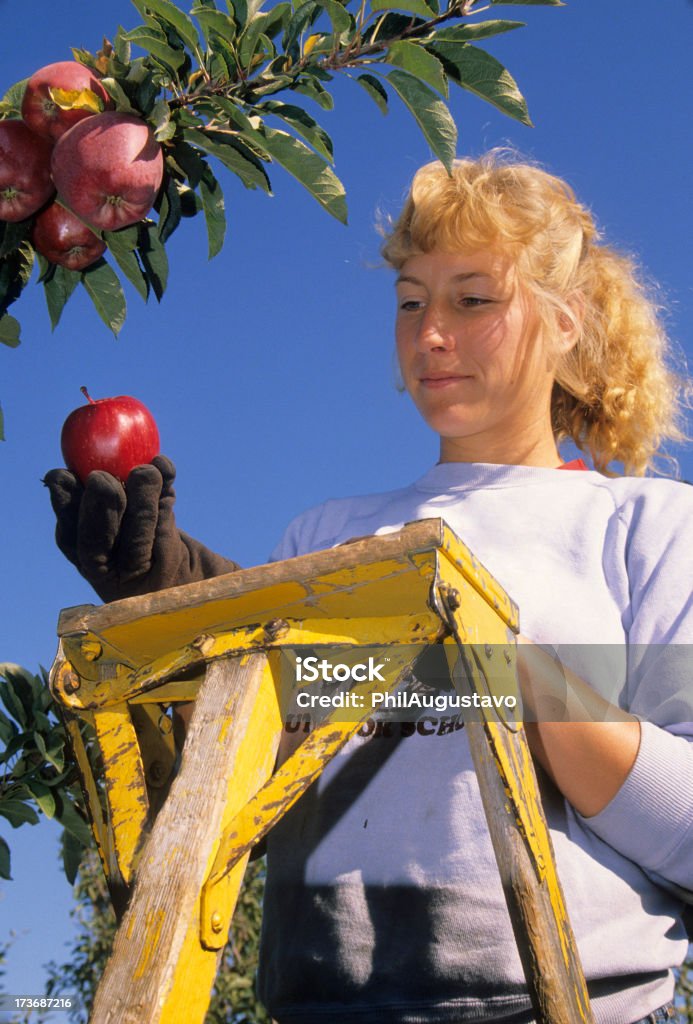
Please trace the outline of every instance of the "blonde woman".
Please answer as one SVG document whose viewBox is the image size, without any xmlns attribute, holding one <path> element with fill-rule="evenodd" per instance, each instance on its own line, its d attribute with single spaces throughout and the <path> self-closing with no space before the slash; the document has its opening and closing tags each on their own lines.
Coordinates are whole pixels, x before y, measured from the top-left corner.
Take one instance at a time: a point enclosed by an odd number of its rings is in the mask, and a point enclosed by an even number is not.
<svg viewBox="0 0 693 1024">
<path fill-rule="evenodd" d="M 679 439 L 679 381 L 667 367 L 666 339 L 630 262 L 600 243 L 591 217 L 565 183 L 533 167 L 489 156 L 479 161 L 458 161 L 450 177 L 439 163 L 421 168 L 382 252 L 396 274 L 396 345 L 403 383 L 428 427 L 440 436 L 440 460 L 420 480 L 398 491 L 328 502 L 293 521 L 274 555 L 283 559 L 426 517 L 443 517 L 519 604 L 524 639 L 520 677 L 540 720 L 528 730 L 533 754 L 543 770 L 544 798 L 563 884 L 598 1023 L 623 1024 L 671 1017 L 672 970 L 687 954 L 682 902 L 693 887 L 693 678 L 684 647 L 693 641 L 693 490 L 671 480 L 642 478 L 666 440 Z M 356 737 L 270 836 L 261 993 L 280 1024 L 491 1021 L 517 1024 L 533 1019 L 463 729 L 385 730 Z M 553 663 L 533 643 L 558 648 L 582 711 L 574 721 L 541 721 L 541 697 L 551 700 Z M 567 437 L 591 454 L 596 472 L 579 460 L 564 465 L 558 445 Z M 607 476 L 620 461 L 627 475 Z"/>
<path fill-rule="evenodd" d="M 693 886 L 693 679 L 686 648 L 693 640 L 693 490 L 673 480 L 644 477 L 668 440 L 681 441 L 680 382 L 669 368 L 666 338 L 631 263 L 600 242 L 590 215 L 565 183 L 538 168 L 492 155 L 457 162 L 450 177 L 438 163 L 421 168 L 382 252 L 397 276 L 396 344 L 403 383 L 426 424 L 440 436 L 440 460 L 422 478 L 393 492 L 329 501 L 294 520 L 273 555 L 280 560 L 429 517 L 443 517 L 519 604 L 522 630 L 520 673 L 524 696 L 539 720 L 528 729 L 561 876 L 598 1024 L 631 1024 L 672 1018 L 673 970 L 687 953 L 683 914 Z M 278 1024 L 441 1024 L 478 1021 L 527 1024 L 533 1016 L 487 830 L 462 719 L 433 728 L 361 730 L 269 836 L 260 995 Z M 231 566 L 176 531 L 172 515 L 172 465 L 162 458 L 133 472 L 116 511 L 98 496 L 115 486 L 96 473 L 83 493 L 62 469 L 48 475 L 63 550 L 93 582 L 101 571 L 110 597 L 225 571 Z M 558 652 L 581 710 L 567 716 L 541 713 L 551 702 L 556 666 L 545 645 Z M 567 438 L 590 455 L 595 470 L 579 459 L 563 464 L 559 445 Z"/>
</svg>

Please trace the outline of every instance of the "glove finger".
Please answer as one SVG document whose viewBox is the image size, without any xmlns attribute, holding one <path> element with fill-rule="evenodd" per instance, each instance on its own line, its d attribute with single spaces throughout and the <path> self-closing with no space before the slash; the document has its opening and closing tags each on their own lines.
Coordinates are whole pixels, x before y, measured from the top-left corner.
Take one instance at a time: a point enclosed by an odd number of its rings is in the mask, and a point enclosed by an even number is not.
<svg viewBox="0 0 693 1024">
<path fill-rule="evenodd" d="M 115 552 L 117 548 L 118 536 L 126 505 L 126 496 L 123 486 L 116 478 L 104 471 L 92 471 L 87 478 L 80 509 L 78 529 L 78 556 L 80 569 L 87 579 L 99 579 L 111 573 L 115 567 Z"/>
<path fill-rule="evenodd" d="M 152 553 L 153 563 L 158 567 L 161 578 L 167 580 L 169 586 L 171 580 L 175 578 L 178 572 L 181 555 L 185 555 L 186 549 L 180 545 L 180 536 L 175 519 L 174 508 L 176 495 L 174 485 L 176 470 L 174 463 L 164 455 L 157 455 L 152 461 L 162 474 L 163 484 L 159 501 L 159 515 Z"/>
<path fill-rule="evenodd" d="M 48 471 L 42 481 L 49 490 L 51 504 L 57 520 L 55 534 L 56 542 L 61 552 L 76 566 L 78 560 L 77 541 L 80 504 L 84 489 L 77 477 L 66 469 L 59 468 Z"/>
<path fill-rule="evenodd" d="M 176 468 L 172 461 L 166 456 L 160 454 L 151 459 L 151 464 L 157 468 L 161 474 L 164 481 L 165 486 L 172 484 L 176 476 Z"/>
<path fill-rule="evenodd" d="M 151 567 L 153 546 L 159 520 L 159 500 L 162 492 L 163 482 L 162 475 L 155 465 L 147 464 L 136 467 L 130 472 L 125 485 L 127 500 L 127 504 L 122 522 L 118 555 L 118 565 L 121 579 L 129 578 L 147 573 Z"/>
<path fill-rule="evenodd" d="M 173 509 L 175 501 L 175 490 L 173 485 L 176 475 L 176 470 L 172 461 L 163 455 L 156 455 L 151 463 L 160 471 L 163 481 L 159 501 L 159 532 L 163 532 L 166 537 L 170 530 L 175 527 L 173 513 Z"/>
</svg>

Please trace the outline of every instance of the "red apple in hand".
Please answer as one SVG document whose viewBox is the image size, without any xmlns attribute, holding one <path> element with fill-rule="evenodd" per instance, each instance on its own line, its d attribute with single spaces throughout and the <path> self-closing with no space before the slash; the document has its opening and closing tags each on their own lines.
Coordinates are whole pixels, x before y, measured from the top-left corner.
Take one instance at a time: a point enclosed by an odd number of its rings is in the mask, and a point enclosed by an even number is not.
<svg viewBox="0 0 693 1024">
<path fill-rule="evenodd" d="M 63 426 L 61 438 L 62 451 L 66 466 L 84 483 L 92 470 L 105 470 L 124 483 L 131 470 L 136 466 L 148 463 L 159 453 L 160 445 L 158 429 L 150 412 L 141 402 L 131 396 L 120 396 L 93 401 L 83 386 L 82 391 L 89 402 L 70 413 Z"/>
</svg>

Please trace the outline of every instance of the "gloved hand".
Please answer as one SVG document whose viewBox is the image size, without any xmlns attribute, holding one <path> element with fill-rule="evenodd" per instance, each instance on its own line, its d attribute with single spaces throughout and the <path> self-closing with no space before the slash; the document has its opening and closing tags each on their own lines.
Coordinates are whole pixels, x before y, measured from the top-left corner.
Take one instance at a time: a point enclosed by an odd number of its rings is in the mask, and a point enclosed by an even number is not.
<svg viewBox="0 0 693 1024">
<path fill-rule="evenodd" d="M 91 472 L 85 486 L 67 469 L 52 469 L 46 475 L 43 482 L 49 488 L 52 505 L 57 518 L 56 541 L 60 549 L 105 602 L 152 592 L 224 574 L 239 568 L 237 564 L 216 554 L 177 527 L 173 511 L 175 467 L 167 457 L 158 455 L 148 464 L 133 468 L 124 487 L 118 479 L 103 471 Z"/>
</svg>

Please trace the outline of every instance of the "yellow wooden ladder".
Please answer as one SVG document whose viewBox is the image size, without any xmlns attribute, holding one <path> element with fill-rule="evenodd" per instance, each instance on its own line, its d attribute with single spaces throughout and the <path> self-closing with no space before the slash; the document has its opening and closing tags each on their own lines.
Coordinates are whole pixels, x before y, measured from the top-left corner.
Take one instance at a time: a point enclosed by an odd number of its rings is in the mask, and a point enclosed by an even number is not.
<svg viewBox="0 0 693 1024">
<path fill-rule="evenodd" d="M 340 547 L 105 606 L 81 606 L 61 612 L 59 649 L 51 673 L 51 690 L 62 707 L 111 895 L 120 921 L 112 955 L 95 997 L 90 1024 L 199 1024 L 203 1022 L 250 850 L 314 781 L 331 758 L 373 713 L 373 692 L 400 689 L 423 645 L 443 644 L 458 692 L 516 696 L 514 633 L 519 629 L 517 608 L 493 578 L 442 520 L 423 520 L 390 534 L 361 539 Z M 542 1024 L 575 1024 L 592 1021 L 584 978 L 564 902 L 523 726 L 495 708 L 484 708 L 476 721 L 465 723 L 498 865 L 536 1018 Z M 357 708 L 328 710 L 279 768 L 273 771 L 284 718 L 296 688 L 286 686 L 287 653 L 304 647 L 338 652 L 340 659 L 358 660 L 369 647 L 380 652 L 384 682 L 356 682 L 351 689 Z M 195 701 L 182 757 L 174 742 L 171 706 Z M 102 782 L 94 779 L 92 743 L 103 765 Z M 89 723 L 87 747 L 79 720 Z"/>
</svg>

